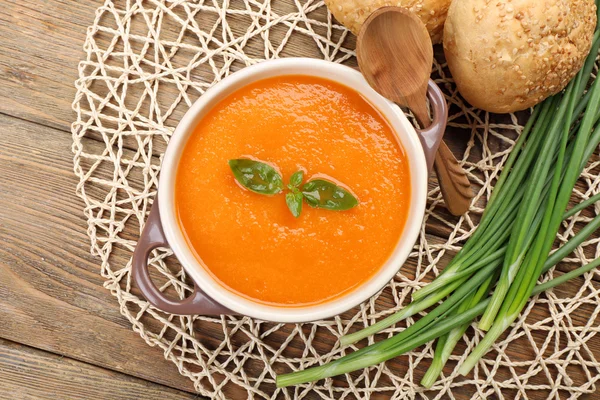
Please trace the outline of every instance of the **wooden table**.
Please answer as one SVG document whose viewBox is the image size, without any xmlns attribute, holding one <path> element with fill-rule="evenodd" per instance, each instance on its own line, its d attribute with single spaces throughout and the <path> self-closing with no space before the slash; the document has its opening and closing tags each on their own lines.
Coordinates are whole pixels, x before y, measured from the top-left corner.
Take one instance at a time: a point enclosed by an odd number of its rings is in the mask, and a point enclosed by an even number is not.
<svg viewBox="0 0 600 400">
<path fill-rule="evenodd" d="M 103 288 L 99 270 L 100 261 L 90 255 L 82 202 L 75 194 L 76 178 L 73 172 L 70 125 L 74 118 L 71 105 L 75 92 L 74 85 L 87 27 L 91 24 L 101 0 L 2 0 L 0 11 L 0 242 L 0 399 L 40 398 L 49 399 L 135 399 L 142 398 L 181 399 L 197 397 L 190 381 L 179 374 L 175 365 L 164 359 L 160 351 L 147 345 L 120 314 L 116 300 Z M 600 359 L 600 343 L 596 340 L 595 352 Z"/>
</svg>

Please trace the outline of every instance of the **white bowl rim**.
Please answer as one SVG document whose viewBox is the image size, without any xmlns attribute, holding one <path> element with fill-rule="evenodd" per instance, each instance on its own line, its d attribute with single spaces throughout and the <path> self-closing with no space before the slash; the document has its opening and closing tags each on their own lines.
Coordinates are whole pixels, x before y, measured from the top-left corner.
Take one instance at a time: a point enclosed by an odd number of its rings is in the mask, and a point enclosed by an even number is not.
<svg viewBox="0 0 600 400">
<path fill-rule="evenodd" d="M 172 134 L 163 158 L 158 188 L 159 208 L 162 226 L 169 245 L 185 270 L 199 287 L 213 300 L 239 314 L 267 321 L 299 323 L 329 318 L 340 314 L 367 300 L 379 291 L 397 274 L 409 255 L 420 233 L 427 197 L 427 183 L 428 175 L 425 155 L 416 131 L 399 107 L 381 96 L 370 87 L 360 72 L 346 66 L 328 61 L 308 58 L 285 58 L 264 61 L 242 69 L 225 78 L 205 92 L 187 111 Z M 371 278 L 345 295 L 323 303 L 301 307 L 273 306 L 250 300 L 226 288 L 212 277 L 205 269 L 191 250 L 179 225 L 174 205 L 174 185 L 180 154 L 188 138 L 204 114 L 227 95 L 252 82 L 270 77 L 287 75 L 304 75 L 320 77 L 342 84 L 358 92 L 384 116 L 392 127 L 397 138 L 404 148 L 408 158 L 411 177 L 411 195 L 410 208 L 403 232 L 390 258 Z"/>
</svg>

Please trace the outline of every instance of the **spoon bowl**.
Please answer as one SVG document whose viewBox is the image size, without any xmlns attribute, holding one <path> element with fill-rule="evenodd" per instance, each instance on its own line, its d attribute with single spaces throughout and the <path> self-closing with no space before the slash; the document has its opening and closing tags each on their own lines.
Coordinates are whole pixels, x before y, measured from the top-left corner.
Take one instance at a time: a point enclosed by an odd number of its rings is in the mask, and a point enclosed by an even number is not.
<svg viewBox="0 0 600 400">
<path fill-rule="evenodd" d="M 365 22 L 359 36 L 356 51 L 360 69 L 371 86 L 387 98 L 403 106 L 409 107 L 417 118 L 422 128 L 428 127 L 430 123 L 426 100 L 427 87 L 433 62 L 433 49 L 431 39 L 425 26 L 416 15 L 403 8 L 395 7 L 383 7 L 376 10 Z"/>
</svg>

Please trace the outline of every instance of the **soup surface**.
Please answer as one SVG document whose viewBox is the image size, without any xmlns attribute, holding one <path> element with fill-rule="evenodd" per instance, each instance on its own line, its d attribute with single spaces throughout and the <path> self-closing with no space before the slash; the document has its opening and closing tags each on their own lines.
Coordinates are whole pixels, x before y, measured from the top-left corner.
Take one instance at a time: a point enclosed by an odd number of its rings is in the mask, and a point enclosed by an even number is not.
<svg viewBox="0 0 600 400">
<path fill-rule="evenodd" d="M 353 90 L 332 81 L 308 76 L 285 76 L 258 81 L 237 91 L 217 104 L 198 125 L 184 148 L 176 176 L 175 201 L 180 225 L 197 257 L 211 274 L 227 288 L 255 301 L 281 306 L 302 306 L 325 302 L 347 293 L 367 280 L 382 267 L 391 255 L 403 230 L 409 209 L 411 189 L 408 160 L 387 122 L 374 107 Z M 244 157 L 256 158 L 276 166 L 287 184 L 291 175 L 300 169 L 305 170 L 305 182 L 315 175 L 325 174 L 345 184 L 358 197 L 359 205 L 347 211 L 334 211 L 312 208 L 305 203 L 301 215 L 296 219 L 287 208 L 284 193 L 268 196 L 257 194 L 243 188 L 237 183 L 228 165 L 228 160 Z"/>
</svg>

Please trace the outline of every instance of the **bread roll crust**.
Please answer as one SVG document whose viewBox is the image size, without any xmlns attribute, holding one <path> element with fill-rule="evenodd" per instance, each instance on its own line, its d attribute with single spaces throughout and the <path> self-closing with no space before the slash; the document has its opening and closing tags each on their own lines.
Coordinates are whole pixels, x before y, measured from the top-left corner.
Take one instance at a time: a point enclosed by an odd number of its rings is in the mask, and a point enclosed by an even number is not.
<svg viewBox="0 0 600 400">
<path fill-rule="evenodd" d="M 355 34 L 358 34 L 363 23 L 370 14 L 378 8 L 386 6 L 396 6 L 408 9 L 416 14 L 423 21 L 427 28 L 434 44 L 442 42 L 443 28 L 449 6 L 452 0 L 359 0 L 325 0 L 325 3 L 335 18 L 342 24 L 349 29 Z"/>
<path fill-rule="evenodd" d="M 451 3 L 444 30 L 444 50 L 450 71 L 460 93 L 471 105 L 491 112 L 504 113 L 526 109 L 563 89 L 581 67 L 589 51 L 596 23 L 596 7 L 593 0 L 458 0 Z"/>
</svg>

